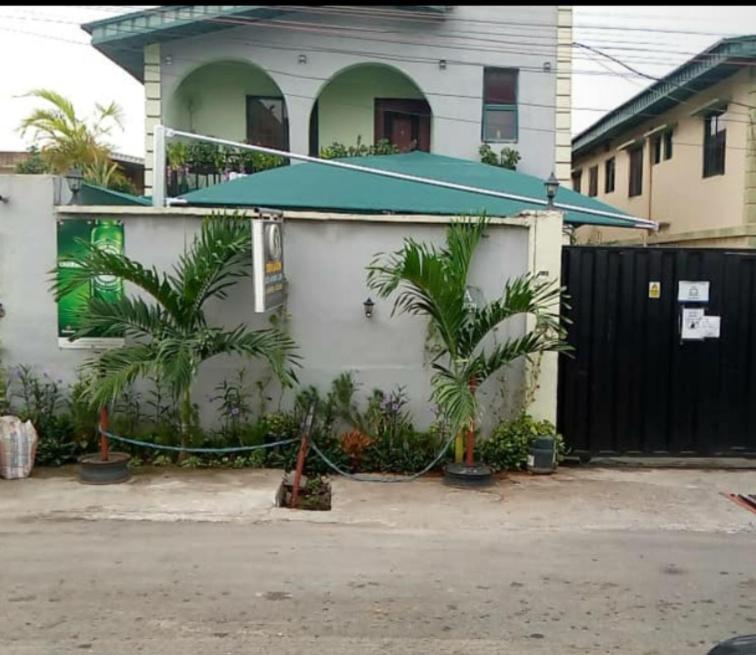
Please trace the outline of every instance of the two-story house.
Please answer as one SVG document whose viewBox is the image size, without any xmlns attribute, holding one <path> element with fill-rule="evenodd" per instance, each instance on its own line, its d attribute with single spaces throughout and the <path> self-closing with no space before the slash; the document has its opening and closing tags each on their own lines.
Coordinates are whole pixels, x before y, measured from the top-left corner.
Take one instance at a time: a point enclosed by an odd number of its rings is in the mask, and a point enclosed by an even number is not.
<svg viewBox="0 0 756 655">
<path fill-rule="evenodd" d="M 92 45 L 145 84 L 145 186 L 148 194 L 152 183 L 154 125 L 161 124 L 180 130 L 315 155 L 335 141 L 348 146 L 388 140 L 403 151 L 414 149 L 477 161 L 481 144 L 489 143 L 496 153 L 507 145 L 520 153 L 519 171 L 545 178 L 553 171 L 564 185 L 570 182 L 570 60 L 572 12 L 569 6 L 162 6 L 83 25 L 92 37 Z"/>
<path fill-rule="evenodd" d="M 578 241 L 585 243 L 608 242 L 727 247 L 756 247 L 756 35 L 724 39 L 699 54 L 605 116 L 573 139 L 572 188 L 635 215 L 660 222 L 660 232 L 648 235 L 644 232 L 588 226 L 578 229 Z"/>
</svg>

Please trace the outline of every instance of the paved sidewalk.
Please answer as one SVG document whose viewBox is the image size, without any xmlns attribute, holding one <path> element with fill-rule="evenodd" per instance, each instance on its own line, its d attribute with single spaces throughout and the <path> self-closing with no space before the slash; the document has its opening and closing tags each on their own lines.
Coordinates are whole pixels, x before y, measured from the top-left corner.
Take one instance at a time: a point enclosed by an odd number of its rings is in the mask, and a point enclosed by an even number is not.
<svg viewBox="0 0 756 655">
<path fill-rule="evenodd" d="M 408 483 L 387 484 L 358 482 L 338 477 L 332 478 L 333 508 L 330 512 L 295 511 L 275 507 L 275 499 L 283 473 L 277 470 L 212 470 L 152 469 L 138 472 L 128 484 L 101 486 L 81 485 L 76 479 L 72 468 L 39 471 L 27 480 L 0 481 L 0 518 L 56 518 L 173 521 L 227 521 L 247 523 L 282 521 L 372 526 L 414 531 L 440 531 L 453 529 L 463 523 L 469 531 L 496 531 L 675 530 L 734 533 L 754 531 L 756 515 L 728 500 L 723 493 L 756 493 L 756 471 L 673 470 L 596 468 L 561 468 L 552 476 L 534 476 L 524 473 L 502 475 L 495 485 L 484 490 L 445 487 L 437 475 Z"/>
</svg>

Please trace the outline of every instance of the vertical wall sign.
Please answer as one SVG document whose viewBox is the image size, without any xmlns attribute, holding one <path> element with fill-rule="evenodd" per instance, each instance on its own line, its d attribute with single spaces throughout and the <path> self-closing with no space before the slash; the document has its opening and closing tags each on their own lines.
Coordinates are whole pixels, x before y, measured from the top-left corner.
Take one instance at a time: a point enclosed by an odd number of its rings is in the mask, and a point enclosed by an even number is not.
<svg viewBox="0 0 756 655">
<path fill-rule="evenodd" d="M 284 272 L 283 237 L 283 219 L 263 215 L 259 218 L 252 219 L 252 246 L 253 264 L 254 306 L 255 312 L 262 313 L 280 306 L 284 303 L 286 291 L 286 280 Z"/>
<path fill-rule="evenodd" d="M 109 335 L 105 337 L 96 335 L 71 341 L 70 338 L 80 326 L 91 298 L 98 298 L 110 302 L 117 302 L 123 298 L 123 280 L 114 276 L 99 276 L 84 284 L 62 297 L 58 303 L 58 342 L 60 348 L 77 348 L 92 349 L 105 348 L 124 345 L 123 335 Z M 124 226 L 117 220 L 67 219 L 58 222 L 57 237 L 57 275 L 60 280 L 66 280 L 79 265 L 76 261 L 87 253 L 86 243 L 106 251 L 124 254 Z"/>
</svg>

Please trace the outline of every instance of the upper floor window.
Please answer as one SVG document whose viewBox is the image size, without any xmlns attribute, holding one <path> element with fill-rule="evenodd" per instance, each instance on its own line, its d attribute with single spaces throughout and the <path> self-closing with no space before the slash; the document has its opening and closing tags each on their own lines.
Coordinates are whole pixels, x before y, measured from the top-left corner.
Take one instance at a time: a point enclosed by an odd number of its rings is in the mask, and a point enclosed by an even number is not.
<svg viewBox="0 0 756 655">
<path fill-rule="evenodd" d="M 631 198 L 642 194 L 643 164 L 643 146 L 639 145 L 629 150 L 629 157 L 630 161 L 629 172 L 629 187 L 628 194 Z"/>
<path fill-rule="evenodd" d="M 594 197 L 598 195 L 598 165 L 589 168 L 589 185 L 588 194 L 590 197 Z"/>
<path fill-rule="evenodd" d="M 615 158 L 613 157 L 606 160 L 605 165 L 605 193 L 610 193 L 614 191 L 615 187 Z"/>
<path fill-rule="evenodd" d="M 573 190 L 579 193 L 581 192 L 581 186 L 582 170 L 577 170 L 572 173 L 572 182 Z"/>
<path fill-rule="evenodd" d="M 266 147 L 288 150 L 288 121 L 284 99 L 279 97 L 250 96 L 246 97 L 246 126 L 247 142 L 253 145 L 260 145 Z"/>
<path fill-rule="evenodd" d="M 651 144 L 652 150 L 652 164 L 656 165 L 660 163 L 662 159 L 662 135 L 659 133 L 653 135 Z"/>
<path fill-rule="evenodd" d="M 673 139 L 672 141 L 673 129 L 668 129 L 663 133 L 664 149 L 664 159 L 668 160 L 672 158 L 673 148 Z"/>
<path fill-rule="evenodd" d="M 721 109 L 707 113 L 704 119 L 703 177 L 708 177 L 716 175 L 721 175 L 725 173 L 726 128 L 725 125 L 725 109 Z"/>
<path fill-rule="evenodd" d="M 517 141 L 518 129 L 517 104 L 517 85 L 518 77 L 517 70 L 509 69 L 484 67 L 482 133 L 482 141 L 487 142 L 508 142 Z"/>
</svg>

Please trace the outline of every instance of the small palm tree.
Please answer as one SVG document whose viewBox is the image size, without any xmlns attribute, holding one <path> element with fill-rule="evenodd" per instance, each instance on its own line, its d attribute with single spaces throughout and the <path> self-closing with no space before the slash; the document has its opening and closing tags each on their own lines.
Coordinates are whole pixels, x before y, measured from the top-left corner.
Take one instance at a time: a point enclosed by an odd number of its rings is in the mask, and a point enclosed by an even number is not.
<svg viewBox="0 0 756 655">
<path fill-rule="evenodd" d="M 452 223 L 447 230 L 446 247 L 441 248 L 406 238 L 402 249 L 387 256 L 380 252 L 368 267 L 368 286 L 384 299 L 397 291 L 392 312 L 428 316 L 441 347 L 433 360 L 432 397 L 449 426 L 458 437 L 456 460 L 462 459 L 462 430 L 467 432 L 467 463 L 472 465 L 474 442 L 474 424 L 479 411 L 475 390 L 497 371 L 520 357 L 530 357 L 538 353 L 566 349 L 557 311 L 552 311 L 562 291 L 554 282 L 539 281 L 529 274 L 509 280 L 500 297 L 479 307 L 471 302 L 467 279 L 474 252 L 489 222 L 483 215 L 476 221 L 460 221 Z M 486 350 L 482 344 L 492 331 L 505 320 L 520 314 L 533 314 L 536 319 L 534 328 L 519 337 L 507 339 Z"/>
<path fill-rule="evenodd" d="M 202 363 L 216 355 L 235 354 L 265 359 L 285 386 L 297 380 L 292 366 L 299 364 L 294 341 L 276 327 L 252 331 L 241 325 L 229 330 L 209 325 L 204 310 L 205 303 L 212 298 L 225 299 L 229 288 L 250 274 L 251 258 L 251 230 L 248 220 L 238 215 L 210 216 L 204 220 L 200 232 L 169 274 L 146 268 L 123 254 L 101 250 L 81 240 L 86 253 L 75 261 L 76 267 L 68 269 L 69 276 L 64 282 L 51 272 L 56 300 L 100 275 L 116 276 L 133 284 L 150 297 L 150 301 L 125 295 L 113 302 L 92 296 L 83 311 L 81 326 L 72 338 L 125 335 L 126 345 L 105 351 L 85 364 L 94 374 L 85 395 L 97 406 L 105 406 L 113 402 L 136 378 L 152 376 L 166 384 L 179 404 L 182 427 L 182 445 L 187 446 L 192 416 L 192 387 Z"/>
<path fill-rule="evenodd" d="M 96 103 L 94 115 L 89 121 L 78 116 L 72 102 L 63 95 L 49 89 L 37 89 L 28 93 L 23 97 L 34 97 L 47 102 L 48 106 L 33 110 L 21 123 L 19 130 L 22 136 L 32 131 L 34 140 L 41 145 L 40 153 L 51 173 L 64 174 L 75 167 L 85 170 L 109 159 L 112 149 L 107 140 L 114 127 L 122 128 L 122 110 L 114 101 L 106 106 Z"/>
</svg>

